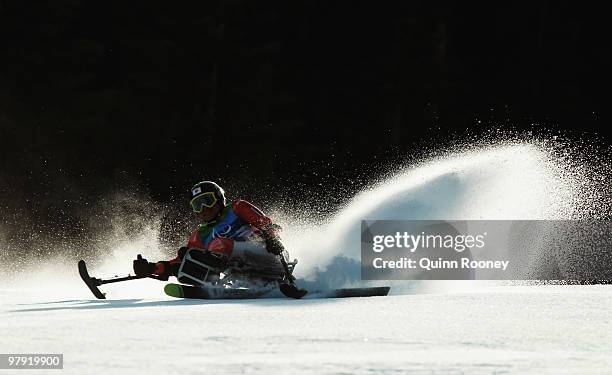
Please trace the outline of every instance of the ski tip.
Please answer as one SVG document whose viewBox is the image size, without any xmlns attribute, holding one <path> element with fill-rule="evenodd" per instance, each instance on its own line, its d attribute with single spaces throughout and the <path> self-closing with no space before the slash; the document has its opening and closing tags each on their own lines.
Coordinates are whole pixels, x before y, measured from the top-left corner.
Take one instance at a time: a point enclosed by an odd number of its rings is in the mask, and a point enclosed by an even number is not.
<svg viewBox="0 0 612 375">
<path fill-rule="evenodd" d="M 101 284 L 97 284 L 93 281 L 96 279 L 90 277 L 87 268 L 86 264 L 84 260 L 80 260 L 78 263 L 78 268 L 80 276 L 83 281 L 94 295 L 98 299 L 106 299 L 106 294 L 101 292 L 97 287 Z"/>
<path fill-rule="evenodd" d="M 182 288 L 180 285 L 169 283 L 164 286 L 164 292 L 169 296 L 175 297 L 178 298 L 183 298 L 184 296 Z"/>
<path fill-rule="evenodd" d="M 308 292 L 308 291 L 304 289 L 298 288 L 294 285 L 290 284 L 281 284 L 279 289 L 285 296 L 289 298 L 300 299 L 305 296 Z"/>
</svg>

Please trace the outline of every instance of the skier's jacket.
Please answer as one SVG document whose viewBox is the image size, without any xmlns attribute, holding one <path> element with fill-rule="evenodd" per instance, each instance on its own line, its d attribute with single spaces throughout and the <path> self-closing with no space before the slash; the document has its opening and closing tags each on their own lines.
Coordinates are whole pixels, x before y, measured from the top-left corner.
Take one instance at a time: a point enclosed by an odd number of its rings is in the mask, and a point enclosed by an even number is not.
<svg viewBox="0 0 612 375">
<path fill-rule="evenodd" d="M 154 273 L 159 275 L 168 273 L 176 275 L 179 266 L 185 253 L 185 250 L 194 248 L 211 251 L 220 255 L 227 259 L 231 256 L 235 239 L 245 240 L 259 234 L 271 235 L 273 231 L 272 222 L 262 211 L 252 204 L 244 200 L 237 200 L 226 206 L 216 218 L 209 222 L 202 223 L 193 231 L 188 240 L 187 247 L 180 250 L 178 256 L 168 262 L 158 262 Z"/>
</svg>

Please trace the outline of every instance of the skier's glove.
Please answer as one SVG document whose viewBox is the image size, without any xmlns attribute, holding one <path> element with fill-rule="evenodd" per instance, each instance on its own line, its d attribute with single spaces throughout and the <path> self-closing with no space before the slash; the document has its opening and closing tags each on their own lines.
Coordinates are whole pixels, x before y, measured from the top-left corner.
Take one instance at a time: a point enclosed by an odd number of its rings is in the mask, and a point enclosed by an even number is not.
<svg viewBox="0 0 612 375">
<path fill-rule="evenodd" d="M 169 261 L 161 261 L 154 264 L 154 269 L 153 273 L 157 279 L 161 280 L 166 281 L 168 280 L 169 276 L 176 276 L 180 264 L 176 264 L 175 266 L 171 265 Z"/>
<path fill-rule="evenodd" d="M 154 263 L 150 263 L 139 254 L 136 260 L 133 261 L 133 265 L 134 273 L 138 276 L 148 276 L 152 275 L 155 271 L 156 267 Z"/>
<path fill-rule="evenodd" d="M 266 248 L 268 252 L 274 254 L 274 255 L 278 255 L 282 254 L 285 249 L 279 238 L 277 236 L 273 236 L 265 239 Z"/>
</svg>

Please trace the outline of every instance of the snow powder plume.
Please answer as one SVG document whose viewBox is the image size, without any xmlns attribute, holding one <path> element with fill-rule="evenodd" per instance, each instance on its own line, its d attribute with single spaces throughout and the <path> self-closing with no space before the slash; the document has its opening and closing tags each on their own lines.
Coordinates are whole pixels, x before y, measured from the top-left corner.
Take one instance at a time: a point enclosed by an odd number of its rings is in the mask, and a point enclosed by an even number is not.
<svg viewBox="0 0 612 375">
<path fill-rule="evenodd" d="M 117 275 L 133 274 L 132 263 L 138 253 L 151 262 L 169 259 L 168 253 L 162 244 L 160 236 L 161 221 L 164 214 L 163 209 L 150 198 L 131 192 L 116 192 L 101 203 L 104 216 L 95 218 L 96 224 L 105 223 L 106 225 L 95 238 L 96 246 L 95 252 L 91 255 L 84 254 L 80 257 L 87 261 L 92 275 L 99 277 L 107 277 Z M 163 295 L 159 281 L 144 279 L 122 283 L 105 285 L 104 290 L 115 298 L 136 297 L 158 297 Z"/>
<path fill-rule="evenodd" d="M 132 261 L 138 253 L 152 261 L 169 258 L 160 240 L 159 231 L 163 210 L 150 199 L 140 197 L 132 192 L 117 192 L 99 201 L 96 206 L 84 213 L 84 220 L 88 225 L 86 241 L 56 241 L 50 240 L 45 244 L 49 251 L 48 255 L 24 260 L 5 253 L 11 272 L 4 279 L 13 291 L 40 293 L 46 296 L 66 296 L 92 298 L 91 294 L 80 280 L 76 265 L 79 259 L 85 259 L 92 276 L 104 278 L 132 273 Z M 115 284 L 109 284 L 103 289 L 111 294 L 113 298 L 159 296 L 163 294 L 157 281 L 147 279 Z"/>
<path fill-rule="evenodd" d="M 282 238 L 292 256 L 300 259 L 295 273 L 306 287 L 319 288 L 361 285 L 359 264 L 360 248 L 360 221 L 366 219 L 430 219 L 451 220 L 474 219 L 571 219 L 596 216 L 610 207 L 607 193 L 598 190 L 598 186 L 609 185 L 607 175 L 598 175 L 600 185 L 595 187 L 592 167 L 544 142 L 529 141 L 500 143 L 481 147 L 466 147 L 466 151 L 452 152 L 397 171 L 381 179 L 369 189 L 355 194 L 345 207 L 323 221 L 296 220 L 293 212 L 277 212 L 270 215 L 284 227 Z M 88 239 L 85 244 L 60 243 L 48 245 L 60 251 L 43 259 L 18 266 L 18 272 L 8 280 L 12 286 L 64 293 L 73 297 L 92 297 L 80 281 L 76 269 L 76 261 L 81 258 L 87 260 L 92 276 L 105 277 L 130 273 L 132 261 L 137 253 L 154 262 L 174 256 L 176 249 L 167 249 L 159 239 L 163 210 L 150 199 L 131 192 L 122 192 L 108 198 L 84 214 L 89 222 Z M 160 282 L 152 280 L 137 280 L 104 287 L 115 298 L 163 296 Z M 414 288 L 415 282 L 394 282 L 394 292 Z M 4 239 L 0 230 L 0 245 Z"/>
<path fill-rule="evenodd" d="M 409 219 L 432 220 L 517 220 L 574 219 L 583 218 L 598 205 L 609 207 L 609 202 L 604 202 L 607 196 L 596 189 L 588 175 L 591 169 L 557 153 L 544 142 L 510 142 L 502 145 L 473 148 L 463 152 L 451 153 L 400 171 L 358 194 L 342 209 L 323 223 L 313 224 L 305 231 L 303 222 L 293 227 L 290 221 L 285 224 L 284 238 L 293 255 L 300 259 L 300 267 L 295 271 L 313 286 L 324 287 L 334 284 L 354 285 L 360 282 L 360 220 L 395 220 Z M 414 286 L 404 281 L 403 286 Z"/>
</svg>

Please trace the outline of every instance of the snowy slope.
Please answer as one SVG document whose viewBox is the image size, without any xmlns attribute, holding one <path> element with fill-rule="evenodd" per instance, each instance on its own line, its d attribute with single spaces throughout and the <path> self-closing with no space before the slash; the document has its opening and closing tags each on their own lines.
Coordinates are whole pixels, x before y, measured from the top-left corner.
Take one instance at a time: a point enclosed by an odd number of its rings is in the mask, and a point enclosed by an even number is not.
<svg viewBox="0 0 612 375">
<path fill-rule="evenodd" d="M 282 373 L 398 373 L 402 371 L 469 373 L 513 372 L 550 373 L 601 373 L 612 368 L 612 325 L 608 319 L 612 310 L 612 289 L 604 286 L 483 287 L 476 292 L 421 294 L 353 299 L 295 301 L 278 299 L 235 302 L 184 301 L 155 298 L 99 301 L 88 298 L 42 298 L 36 295 L 24 297 L 16 290 L 3 290 L 0 295 L 3 301 L 0 312 L 0 352 L 45 352 L 64 353 L 65 374 L 170 373 L 184 374 L 213 373 L 248 373 L 259 374 Z"/>
</svg>

